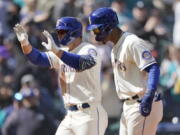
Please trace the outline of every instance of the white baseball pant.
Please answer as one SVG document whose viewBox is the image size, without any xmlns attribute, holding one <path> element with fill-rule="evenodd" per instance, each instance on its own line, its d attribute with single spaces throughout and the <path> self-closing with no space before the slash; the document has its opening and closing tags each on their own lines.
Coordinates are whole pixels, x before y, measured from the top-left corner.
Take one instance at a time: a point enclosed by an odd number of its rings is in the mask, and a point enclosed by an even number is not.
<svg viewBox="0 0 180 135">
<path fill-rule="evenodd" d="M 107 127 L 108 121 L 108 117 L 106 112 L 102 106 L 103 105 L 97 104 L 95 104 L 91 105 L 91 103 L 89 108 L 83 109 L 76 111 L 70 111 L 68 110 L 67 114 L 64 119 L 60 124 L 57 130 L 55 135 L 104 135 L 105 131 Z"/>
<path fill-rule="evenodd" d="M 120 122 L 120 130 L 119 135 L 156 135 L 156 131 L 159 123 L 162 119 L 163 115 L 163 107 L 162 100 L 155 102 L 153 102 L 152 107 L 152 109 L 150 114 L 148 117 L 144 117 L 140 114 L 139 109 L 139 107 L 140 103 L 139 103 L 135 100 L 130 100 L 132 101 L 128 101 L 124 102 L 123 107 L 123 111 Z"/>
</svg>

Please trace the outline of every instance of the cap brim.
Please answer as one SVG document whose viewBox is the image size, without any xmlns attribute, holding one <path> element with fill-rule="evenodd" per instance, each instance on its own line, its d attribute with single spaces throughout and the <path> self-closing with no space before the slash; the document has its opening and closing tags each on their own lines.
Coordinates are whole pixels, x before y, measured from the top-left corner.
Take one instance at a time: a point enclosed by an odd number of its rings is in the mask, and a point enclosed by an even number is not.
<svg viewBox="0 0 180 135">
<path fill-rule="evenodd" d="M 90 31 L 95 29 L 101 26 L 103 24 L 96 24 L 94 25 L 89 25 L 87 26 L 87 30 L 89 30 Z"/>
</svg>

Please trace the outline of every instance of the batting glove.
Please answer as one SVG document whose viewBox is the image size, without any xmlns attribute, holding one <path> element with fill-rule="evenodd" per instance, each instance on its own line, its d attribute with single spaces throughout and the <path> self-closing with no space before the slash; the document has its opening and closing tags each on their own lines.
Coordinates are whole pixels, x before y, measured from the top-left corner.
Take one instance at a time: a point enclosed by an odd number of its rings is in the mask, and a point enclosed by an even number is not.
<svg viewBox="0 0 180 135">
<path fill-rule="evenodd" d="M 55 53 L 56 53 L 60 50 L 59 49 L 55 43 L 54 40 L 49 32 L 45 30 L 43 33 L 43 34 L 47 39 L 48 43 L 44 42 L 42 42 L 42 44 L 46 49 Z"/>
<path fill-rule="evenodd" d="M 26 44 L 24 45 L 29 45 L 28 36 L 28 35 L 23 26 L 19 24 L 16 24 L 14 28 L 14 30 L 16 34 L 17 38 L 19 41 L 20 42 L 25 42 Z"/>
<path fill-rule="evenodd" d="M 152 104 L 154 97 L 155 93 L 154 92 L 149 90 L 149 91 L 145 93 L 144 97 L 141 99 L 140 108 L 140 112 L 142 116 L 146 117 L 150 114 L 152 106 Z"/>
</svg>

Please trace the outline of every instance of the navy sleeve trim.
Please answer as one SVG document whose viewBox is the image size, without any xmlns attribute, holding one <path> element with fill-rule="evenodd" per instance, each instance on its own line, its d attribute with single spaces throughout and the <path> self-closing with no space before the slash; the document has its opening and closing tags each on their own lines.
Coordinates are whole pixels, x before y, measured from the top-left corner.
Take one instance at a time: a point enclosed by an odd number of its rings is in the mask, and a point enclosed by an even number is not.
<svg viewBox="0 0 180 135">
<path fill-rule="evenodd" d="M 63 62 L 71 67 L 75 68 L 77 70 L 82 71 L 90 68 L 94 66 L 96 63 L 94 59 L 91 55 L 79 55 L 67 52 L 64 51 L 62 55 L 61 59 Z"/>
<path fill-rule="evenodd" d="M 141 71 L 145 70 L 146 68 L 158 62 L 154 61 L 153 61 L 149 63 L 144 66 L 145 67 L 140 68 Z"/>
</svg>

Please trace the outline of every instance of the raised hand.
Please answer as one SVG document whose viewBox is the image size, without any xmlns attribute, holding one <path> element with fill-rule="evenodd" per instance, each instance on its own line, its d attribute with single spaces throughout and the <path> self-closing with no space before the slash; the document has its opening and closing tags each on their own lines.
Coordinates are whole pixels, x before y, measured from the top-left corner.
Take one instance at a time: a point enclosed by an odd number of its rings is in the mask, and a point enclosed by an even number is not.
<svg viewBox="0 0 180 135">
<path fill-rule="evenodd" d="M 14 28 L 14 30 L 19 41 L 20 42 L 28 42 L 28 37 L 27 33 L 22 25 L 18 24 L 16 24 Z"/>
<path fill-rule="evenodd" d="M 52 51 L 55 53 L 56 53 L 60 50 L 59 49 L 54 41 L 54 40 L 49 32 L 45 30 L 43 33 L 43 34 L 47 39 L 48 43 L 44 42 L 42 42 L 42 44 L 47 50 Z"/>
</svg>

